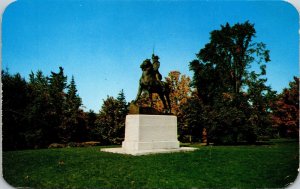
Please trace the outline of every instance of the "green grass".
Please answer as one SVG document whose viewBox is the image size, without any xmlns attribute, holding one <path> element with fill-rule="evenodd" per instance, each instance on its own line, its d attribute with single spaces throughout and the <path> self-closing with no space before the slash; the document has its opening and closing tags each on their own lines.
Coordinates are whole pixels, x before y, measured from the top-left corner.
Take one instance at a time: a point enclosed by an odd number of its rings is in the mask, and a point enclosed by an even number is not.
<svg viewBox="0 0 300 189">
<path fill-rule="evenodd" d="M 297 141 L 284 140 L 273 142 L 269 145 L 251 146 L 198 146 L 199 150 L 193 152 L 149 155 L 143 156 L 135 156 L 115 154 L 100 152 L 100 147 L 72 148 L 16 151 L 3 153 L 3 167 L 4 177 L 7 182 L 13 186 L 18 187 L 51 188 L 153 188 L 190 188 L 194 187 L 201 188 L 276 188 L 283 187 L 296 179 L 299 162 L 299 146 Z"/>
</svg>

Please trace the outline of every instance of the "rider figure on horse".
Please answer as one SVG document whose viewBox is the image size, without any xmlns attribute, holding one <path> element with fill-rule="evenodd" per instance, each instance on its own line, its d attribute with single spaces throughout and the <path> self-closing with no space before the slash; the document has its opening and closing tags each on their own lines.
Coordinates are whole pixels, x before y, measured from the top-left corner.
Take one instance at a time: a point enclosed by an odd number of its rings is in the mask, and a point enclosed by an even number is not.
<svg viewBox="0 0 300 189">
<path fill-rule="evenodd" d="M 156 55 L 152 54 L 152 62 L 153 68 L 155 79 L 160 86 L 161 84 L 161 86 L 164 90 L 164 84 L 162 82 L 162 76 L 158 70 L 160 66 L 159 57 Z"/>
<path fill-rule="evenodd" d="M 170 89 L 166 82 L 162 82 L 162 76 L 158 70 L 160 66 L 159 58 L 158 56 L 153 54 L 152 57 L 152 63 L 150 59 L 145 59 L 140 66 L 142 70 L 142 75 L 139 82 L 139 87 L 137 95 L 135 100 L 134 101 L 135 104 L 138 100 L 143 91 L 144 91 L 148 92 L 150 101 L 151 103 L 151 108 L 152 106 L 152 94 L 156 92 L 163 103 L 165 113 L 171 113 L 171 105 L 169 96 L 170 92 Z"/>
</svg>

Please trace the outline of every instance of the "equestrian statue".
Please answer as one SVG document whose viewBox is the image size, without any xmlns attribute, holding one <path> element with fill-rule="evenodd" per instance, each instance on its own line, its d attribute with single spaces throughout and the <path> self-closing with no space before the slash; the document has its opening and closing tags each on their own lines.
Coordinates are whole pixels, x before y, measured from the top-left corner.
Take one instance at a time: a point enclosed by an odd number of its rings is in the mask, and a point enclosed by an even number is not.
<svg viewBox="0 0 300 189">
<path fill-rule="evenodd" d="M 134 101 L 135 104 L 139 99 L 143 91 L 146 91 L 149 95 L 150 103 L 152 108 L 153 107 L 152 94 L 156 92 L 163 103 L 164 107 L 164 113 L 170 114 L 171 112 L 171 105 L 169 97 L 170 92 L 170 88 L 167 82 L 162 81 L 162 76 L 159 72 L 158 70 L 160 66 L 159 57 L 156 55 L 152 54 L 152 64 L 150 59 L 148 59 L 144 60 L 140 67 L 142 70 L 142 75 L 139 81 L 139 86 L 137 95 L 135 100 Z"/>
</svg>

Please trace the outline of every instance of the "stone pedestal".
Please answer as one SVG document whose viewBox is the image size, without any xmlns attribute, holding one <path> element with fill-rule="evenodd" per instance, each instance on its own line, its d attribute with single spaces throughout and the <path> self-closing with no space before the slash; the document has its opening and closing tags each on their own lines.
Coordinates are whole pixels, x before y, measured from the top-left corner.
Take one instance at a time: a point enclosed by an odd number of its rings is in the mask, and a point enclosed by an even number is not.
<svg viewBox="0 0 300 189">
<path fill-rule="evenodd" d="M 131 152 L 147 150 L 162 149 L 175 149 L 179 148 L 179 142 L 177 139 L 177 120 L 176 116 L 162 115 L 128 115 L 126 118 L 125 139 L 122 144 L 122 148 L 126 151 Z"/>
<path fill-rule="evenodd" d="M 177 139 L 177 117 L 172 115 L 126 115 L 125 132 L 125 139 L 122 144 L 122 148 L 105 148 L 101 150 L 104 151 L 116 153 L 120 153 L 136 155 L 142 155 L 152 153 L 162 153 L 171 152 L 186 151 L 195 150 L 195 148 L 187 148 L 189 147 L 181 148 L 179 146 L 179 142 Z"/>
</svg>

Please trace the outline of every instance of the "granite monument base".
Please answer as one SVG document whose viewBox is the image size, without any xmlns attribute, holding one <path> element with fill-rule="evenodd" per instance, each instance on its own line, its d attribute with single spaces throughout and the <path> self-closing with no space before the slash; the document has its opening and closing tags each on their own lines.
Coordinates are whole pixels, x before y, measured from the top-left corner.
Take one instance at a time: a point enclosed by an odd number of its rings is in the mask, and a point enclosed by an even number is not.
<svg viewBox="0 0 300 189">
<path fill-rule="evenodd" d="M 118 153 L 136 155 L 141 155 L 157 153 L 181 152 L 184 151 L 192 151 L 197 148 L 183 147 L 179 147 L 179 142 L 177 139 L 177 117 L 172 115 L 126 115 L 125 132 L 125 139 L 122 144 L 122 148 L 105 148 L 101 150 L 107 152 Z"/>
</svg>

